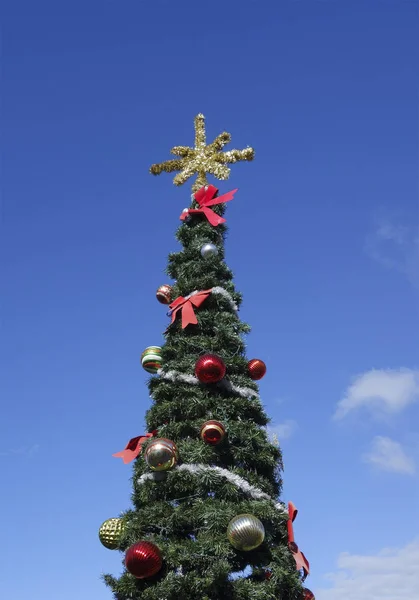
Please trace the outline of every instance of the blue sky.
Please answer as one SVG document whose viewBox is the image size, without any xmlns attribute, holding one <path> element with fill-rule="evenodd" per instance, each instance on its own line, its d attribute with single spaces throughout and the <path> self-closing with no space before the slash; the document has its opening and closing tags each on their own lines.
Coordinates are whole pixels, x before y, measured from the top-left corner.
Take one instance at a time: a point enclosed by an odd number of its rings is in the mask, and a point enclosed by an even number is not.
<svg viewBox="0 0 419 600">
<path fill-rule="evenodd" d="M 96 536 L 100 523 L 130 506 L 130 469 L 111 456 L 144 429 L 143 417 L 150 401 L 138 357 L 146 345 L 159 344 L 168 319 L 153 294 L 163 281 L 167 254 L 178 246 L 173 236 L 181 209 L 188 204 L 189 188 L 175 189 L 168 174 L 155 179 L 147 173 L 150 163 L 167 159 L 171 146 L 193 142 L 193 116 L 205 113 L 209 138 L 226 129 L 232 133 L 234 147 L 255 146 L 256 161 L 233 167 L 231 179 L 220 190 L 240 188 L 228 211 L 227 262 L 235 270 L 237 288 L 245 295 L 241 316 L 252 325 L 247 354 L 265 359 L 269 370 L 260 392 L 280 439 L 286 465 L 284 500 L 292 499 L 300 510 L 295 526 L 296 539 L 313 565 L 308 583 L 318 600 L 377 600 L 390 588 L 391 600 L 410 598 L 418 588 L 419 523 L 418 344 L 418 179 L 417 46 L 418 2 L 411 0 L 298 0 L 195 3 L 191 1 L 88 0 L 67 2 L 8 0 L 3 1 L 3 79 L 2 376 L 3 417 L 0 423 L 0 456 L 3 485 L 1 504 L 3 519 L 2 595 L 15 600 L 72 600 L 75 596 L 105 600 L 111 596 L 99 579 L 101 571 L 120 573 L 120 556 L 101 547 Z"/>
</svg>

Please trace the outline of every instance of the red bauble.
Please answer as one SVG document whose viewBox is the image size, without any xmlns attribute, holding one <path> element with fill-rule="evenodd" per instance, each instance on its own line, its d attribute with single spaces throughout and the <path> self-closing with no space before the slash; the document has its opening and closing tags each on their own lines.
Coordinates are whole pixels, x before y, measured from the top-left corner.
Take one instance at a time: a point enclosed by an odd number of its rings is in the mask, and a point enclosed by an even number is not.
<svg viewBox="0 0 419 600">
<path fill-rule="evenodd" d="M 253 359 L 248 362 L 248 369 L 249 375 L 252 380 L 259 380 L 263 378 L 267 370 L 266 365 L 262 360 L 258 359 Z"/>
<path fill-rule="evenodd" d="M 162 565 L 162 557 L 159 548 L 153 543 L 146 541 L 140 541 L 131 546 L 126 552 L 125 559 L 125 564 L 128 571 L 138 579 L 142 579 L 150 577 L 158 573 Z"/>
<path fill-rule="evenodd" d="M 195 373 L 199 381 L 206 384 L 218 382 L 224 378 L 226 371 L 226 367 L 222 359 L 215 355 L 207 354 L 200 357 L 197 362 L 195 368 Z"/>
<path fill-rule="evenodd" d="M 158 301 L 162 304 L 170 304 L 172 300 L 172 288 L 169 284 L 165 284 L 160 286 L 156 292 L 156 297 Z"/>
<path fill-rule="evenodd" d="M 215 420 L 211 420 L 204 423 L 201 428 L 200 432 L 200 436 L 202 440 L 206 443 L 210 445 L 216 445 L 224 439 L 225 435 L 225 429 L 222 423 Z"/>
<path fill-rule="evenodd" d="M 302 600 L 315 600 L 315 596 L 314 595 L 308 588 L 304 588 L 303 591 L 303 595 Z"/>
</svg>

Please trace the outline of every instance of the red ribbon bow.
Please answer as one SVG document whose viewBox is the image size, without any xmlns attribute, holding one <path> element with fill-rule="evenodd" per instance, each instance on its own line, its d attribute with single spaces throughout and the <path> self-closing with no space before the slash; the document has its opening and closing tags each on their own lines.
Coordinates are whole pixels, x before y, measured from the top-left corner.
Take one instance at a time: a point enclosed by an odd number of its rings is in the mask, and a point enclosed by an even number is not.
<svg viewBox="0 0 419 600">
<path fill-rule="evenodd" d="M 292 502 L 288 502 L 288 507 L 289 519 L 287 523 L 288 535 L 288 546 L 294 557 L 296 564 L 297 571 L 303 569 L 304 575 L 303 579 L 305 579 L 309 573 L 309 563 L 305 556 L 298 547 L 294 540 L 293 523 L 298 513 L 298 511 Z"/>
<path fill-rule="evenodd" d="M 199 308 L 210 294 L 212 290 L 206 290 L 197 293 L 189 297 L 190 298 L 179 297 L 168 306 L 171 310 L 172 324 L 173 324 L 179 311 L 181 311 L 182 317 L 182 329 L 186 328 L 190 324 L 197 324 L 198 322 L 194 311 L 194 307 Z"/>
<path fill-rule="evenodd" d="M 189 209 L 181 214 L 180 219 L 184 221 L 187 219 L 189 214 L 195 214 L 199 213 L 204 214 L 211 225 L 216 226 L 226 221 L 226 220 L 207 207 L 227 202 L 232 200 L 237 189 L 231 191 L 219 197 L 213 198 L 218 191 L 218 189 L 212 185 L 208 185 L 203 187 L 194 194 L 194 197 L 200 207 L 199 209 Z"/>
<path fill-rule="evenodd" d="M 153 432 L 145 434 L 144 436 L 138 436 L 130 440 L 126 446 L 125 449 L 119 452 L 112 455 L 114 457 L 122 458 L 125 465 L 133 461 L 141 452 L 142 446 L 146 440 L 157 435 L 157 430 L 154 430 Z"/>
</svg>

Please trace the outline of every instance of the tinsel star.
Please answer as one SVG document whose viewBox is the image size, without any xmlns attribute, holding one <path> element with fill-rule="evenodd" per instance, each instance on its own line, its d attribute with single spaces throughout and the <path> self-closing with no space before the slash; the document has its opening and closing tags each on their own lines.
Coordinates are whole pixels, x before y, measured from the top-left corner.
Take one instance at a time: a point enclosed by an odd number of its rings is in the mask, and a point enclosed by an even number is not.
<svg viewBox="0 0 419 600">
<path fill-rule="evenodd" d="M 193 192 L 208 184 L 206 175 L 211 174 L 220 180 L 227 180 L 231 171 L 227 165 L 244 160 L 251 161 L 254 157 L 254 149 L 250 147 L 240 150 L 233 150 L 222 152 L 223 147 L 231 141 L 231 135 L 226 132 L 219 134 L 211 144 L 206 145 L 205 117 L 200 113 L 194 119 L 195 133 L 195 147 L 177 146 L 171 149 L 171 153 L 181 158 L 179 158 L 151 165 L 150 172 L 156 176 L 164 171 L 169 173 L 179 171 L 174 178 L 174 184 L 178 186 L 183 185 L 192 175 L 197 174 L 197 178 L 192 187 Z"/>
</svg>

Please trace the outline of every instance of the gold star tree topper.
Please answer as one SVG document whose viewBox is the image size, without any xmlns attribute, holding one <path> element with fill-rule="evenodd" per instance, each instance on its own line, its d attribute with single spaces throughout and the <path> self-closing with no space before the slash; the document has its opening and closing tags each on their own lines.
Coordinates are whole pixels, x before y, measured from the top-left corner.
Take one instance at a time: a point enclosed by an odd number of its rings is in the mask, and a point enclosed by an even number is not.
<svg viewBox="0 0 419 600">
<path fill-rule="evenodd" d="M 207 185 L 207 174 L 213 175 L 220 180 L 227 180 L 231 169 L 226 165 L 245 160 L 250 161 L 254 159 L 254 149 L 250 147 L 240 150 L 221 151 L 225 145 L 231 141 L 231 134 L 224 132 L 218 135 L 210 145 L 206 145 L 205 116 L 199 113 L 194 119 L 195 133 L 195 147 L 177 146 L 171 149 L 171 153 L 179 157 L 175 159 L 151 165 L 150 172 L 156 176 L 164 171 L 169 173 L 179 171 L 174 178 L 174 184 L 178 186 L 182 185 L 195 174 L 197 174 L 196 180 L 191 187 L 194 192 Z"/>
</svg>

